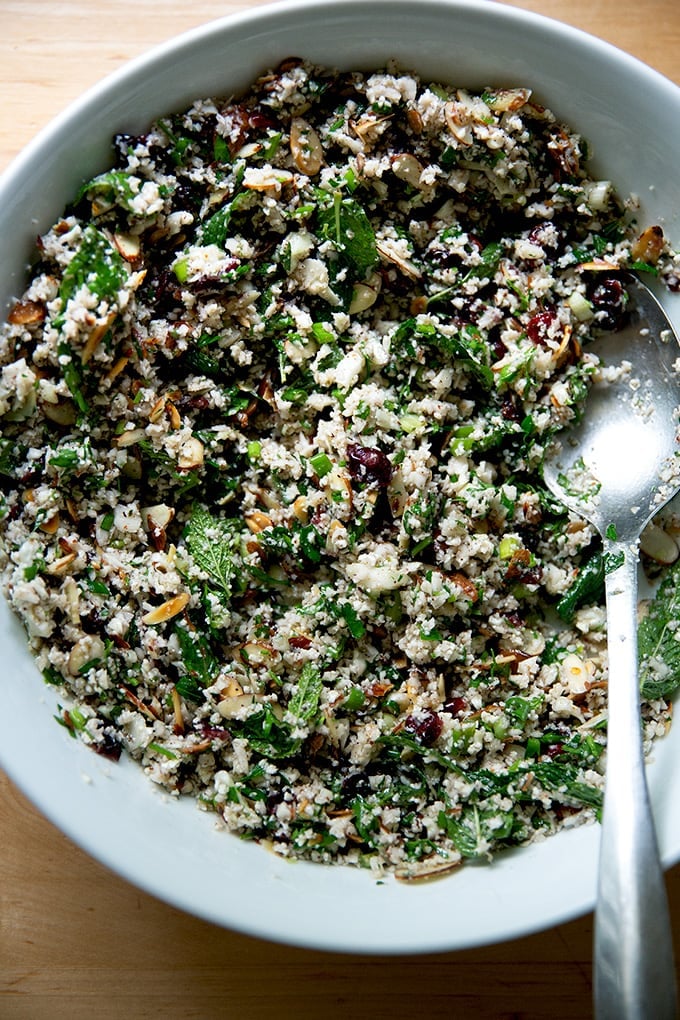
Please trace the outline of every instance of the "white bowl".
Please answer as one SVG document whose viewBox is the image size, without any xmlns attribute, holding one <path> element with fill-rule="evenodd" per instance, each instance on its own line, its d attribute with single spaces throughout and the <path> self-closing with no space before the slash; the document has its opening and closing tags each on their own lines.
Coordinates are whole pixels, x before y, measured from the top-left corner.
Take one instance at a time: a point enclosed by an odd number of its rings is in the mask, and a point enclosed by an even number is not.
<svg viewBox="0 0 680 1020">
<path fill-rule="evenodd" d="M 239 92 L 263 70 L 292 54 L 341 69 L 379 67 L 390 57 L 425 76 L 475 87 L 528 84 L 557 115 L 580 131 L 592 144 L 597 172 L 612 179 L 621 193 L 637 192 L 645 209 L 640 222 L 660 222 L 677 247 L 680 242 L 680 133 L 667 127 L 680 121 L 680 89 L 633 58 L 574 29 L 524 11 L 479 0 L 302 0 L 282 3 L 212 23 L 157 48 L 94 88 L 43 131 L 13 164 L 0 183 L 1 306 L 22 292 L 26 263 L 36 234 L 50 226 L 81 182 L 107 167 L 111 135 L 118 131 L 141 132 L 155 116 L 186 107 L 193 98 Z M 132 763 L 109 764 L 72 739 L 53 719 L 59 695 L 44 685 L 26 649 L 22 629 L 4 604 L 0 608 L 0 645 L 4 667 L 0 675 L 0 764 L 43 813 L 89 853 L 132 882 L 180 908 L 220 924 L 266 938 L 331 950 L 398 953 L 454 949 L 511 938 L 570 919 L 594 906 L 598 827 L 583 827 L 497 858 L 493 865 L 467 865 L 451 877 L 432 884 L 405 885 L 389 879 L 380 884 L 365 871 L 288 862 L 214 828 L 214 818 L 197 810 L 194 801 L 178 802 L 160 793 Z M 680 725 L 657 746 L 649 773 L 661 848 L 667 866 L 680 856 Z M 680 297 L 665 297 L 665 303 L 680 326 Z"/>
</svg>

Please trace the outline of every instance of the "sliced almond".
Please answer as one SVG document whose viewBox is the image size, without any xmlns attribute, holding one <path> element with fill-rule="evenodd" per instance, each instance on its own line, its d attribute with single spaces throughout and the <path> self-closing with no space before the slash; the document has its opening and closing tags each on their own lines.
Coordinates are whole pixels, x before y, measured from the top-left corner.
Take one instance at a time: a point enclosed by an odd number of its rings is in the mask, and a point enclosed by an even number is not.
<svg viewBox="0 0 680 1020">
<path fill-rule="evenodd" d="M 680 554 L 680 550 L 676 541 L 669 533 L 654 523 L 650 523 L 645 527 L 640 540 L 640 548 L 645 555 L 657 562 L 666 565 L 675 562 Z"/>
<path fill-rule="evenodd" d="M 29 325 L 38 323 L 44 321 L 46 314 L 46 309 L 44 303 L 29 300 L 17 302 L 8 313 L 8 322 L 13 325 Z"/>
<path fill-rule="evenodd" d="M 114 441 L 119 448 L 126 448 L 135 444 L 144 439 L 146 434 L 144 429 L 140 428 L 135 428 L 126 430 L 116 437 Z"/>
<path fill-rule="evenodd" d="M 241 659 L 245 664 L 253 666 L 271 665 L 279 659 L 279 653 L 270 645 L 260 642 L 247 642 L 239 648 L 239 655 Z"/>
<path fill-rule="evenodd" d="M 60 514 L 57 512 L 39 525 L 40 530 L 47 534 L 54 534 L 58 529 L 60 521 Z"/>
<path fill-rule="evenodd" d="M 241 685 L 234 677 L 230 677 L 226 686 L 221 690 L 220 695 L 222 700 L 226 698 L 241 697 L 244 693 L 243 687 Z"/>
<path fill-rule="evenodd" d="M 448 130 L 453 137 L 463 146 L 468 147 L 473 143 L 474 138 L 467 111 L 460 103 L 451 101 L 445 104 L 445 118 Z"/>
<path fill-rule="evenodd" d="M 290 183 L 293 179 L 293 173 L 287 170 L 270 167 L 259 167 L 257 168 L 248 168 L 243 179 L 243 186 L 248 189 L 259 191 L 271 191 L 278 194 L 281 190 L 283 185 Z"/>
<path fill-rule="evenodd" d="M 182 709 L 181 697 L 174 686 L 171 692 L 174 720 L 173 725 L 173 732 L 177 735 L 184 733 L 184 721 Z"/>
<path fill-rule="evenodd" d="M 176 406 L 172 401 L 168 400 L 166 403 L 166 409 L 170 423 L 171 430 L 178 431 L 181 427 L 181 417 Z"/>
<path fill-rule="evenodd" d="M 189 593 L 182 593 L 168 600 L 147 613 L 142 618 L 142 622 L 147 625 L 157 625 L 168 621 L 183 611 L 190 599 Z"/>
<path fill-rule="evenodd" d="M 253 694 L 242 694 L 224 698 L 218 703 L 217 710 L 222 718 L 227 719 L 234 719 L 243 713 L 246 709 L 255 704 L 257 700 Z"/>
<path fill-rule="evenodd" d="M 70 552 L 57 559 L 47 568 L 47 572 L 52 575 L 60 575 L 65 573 L 76 558 L 76 552 Z"/>
<path fill-rule="evenodd" d="M 460 867 L 460 859 L 428 861 L 420 863 L 412 863 L 399 865 L 395 870 L 394 874 L 396 879 L 403 882 L 425 881 L 437 878 Z"/>
<path fill-rule="evenodd" d="M 75 676 L 89 663 L 98 659 L 102 659 L 105 654 L 105 647 L 103 641 L 96 635 L 83 635 L 73 646 L 69 655 L 68 664 L 69 671 Z"/>
<path fill-rule="evenodd" d="M 140 257 L 141 245 L 139 236 L 125 233 L 114 233 L 113 237 L 114 245 L 124 260 L 130 262 L 134 262 Z"/>
<path fill-rule="evenodd" d="M 291 123 L 290 134 L 290 149 L 294 164 L 299 171 L 308 176 L 314 176 L 319 172 L 323 163 L 323 150 L 319 136 L 309 123 L 300 117 L 294 117 Z"/>
<path fill-rule="evenodd" d="M 491 96 L 485 97 L 487 106 L 495 112 L 513 112 L 519 109 L 527 103 L 531 96 L 531 90 L 527 88 L 501 88 L 492 93 Z"/>
<path fill-rule="evenodd" d="M 391 167 L 392 171 L 397 178 L 417 189 L 422 188 L 421 177 L 424 168 L 418 159 L 412 153 L 401 153 L 393 156 L 391 160 Z"/>
<path fill-rule="evenodd" d="M 376 244 L 377 251 L 383 258 L 397 266 L 403 274 L 411 279 L 416 280 L 420 279 L 422 275 L 420 271 L 411 260 L 405 259 L 401 253 L 394 247 L 394 243 L 388 240 L 378 240 Z"/>
<path fill-rule="evenodd" d="M 307 524 L 309 520 L 309 510 L 306 498 L 303 496 L 298 496 L 294 502 L 292 507 L 294 515 L 299 522 L 303 524 Z"/>
<path fill-rule="evenodd" d="M 120 356 L 114 364 L 105 377 L 106 382 L 110 383 L 123 372 L 130 360 L 129 356 Z"/>
<path fill-rule="evenodd" d="M 177 465 L 179 470 L 191 470 L 200 467 L 204 461 L 204 447 L 201 441 L 194 436 L 190 436 L 181 446 L 177 460 Z"/>
<path fill-rule="evenodd" d="M 407 121 L 414 134 L 419 135 L 422 133 L 423 127 L 423 123 L 422 118 L 418 110 L 414 108 L 408 108 L 406 115 Z"/>
<path fill-rule="evenodd" d="M 149 421 L 154 424 L 161 420 L 165 412 L 166 398 L 163 396 L 157 399 L 148 415 Z"/>
<path fill-rule="evenodd" d="M 644 230 L 632 246 L 631 251 L 632 258 L 637 261 L 641 261 L 654 266 L 658 261 L 664 247 L 664 236 L 662 228 L 657 225 L 653 225 Z"/>
<path fill-rule="evenodd" d="M 270 516 L 259 510 L 253 510 L 246 514 L 244 519 L 251 533 L 256 534 L 272 526 L 272 520 Z"/>
<path fill-rule="evenodd" d="M 110 328 L 115 318 L 115 314 L 110 316 L 95 326 L 89 335 L 81 354 L 81 360 L 83 364 L 87 364 L 92 358 L 103 338 Z"/>
</svg>

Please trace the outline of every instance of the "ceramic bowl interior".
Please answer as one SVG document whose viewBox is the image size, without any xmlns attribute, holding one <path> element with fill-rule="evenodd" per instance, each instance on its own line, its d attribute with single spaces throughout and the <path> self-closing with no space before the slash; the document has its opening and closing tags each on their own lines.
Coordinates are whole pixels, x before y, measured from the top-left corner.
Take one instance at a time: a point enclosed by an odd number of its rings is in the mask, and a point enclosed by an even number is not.
<svg viewBox="0 0 680 1020">
<path fill-rule="evenodd" d="M 375 69 L 391 58 L 425 76 L 471 87 L 523 85 L 590 141 L 596 174 L 612 179 L 621 193 L 640 196 L 640 223 L 660 222 L 677 247 L 680 242 L 680 136 L 667 125 L 680 122 L 680 89 L 626 54 L 562 24 L 485 0 L 286 0 L 204 26 L 151 52 L 101 83 L 44 130 L 13 164 L 0 183 L 0 308 L 22 292 L 26 266 L 36 234 L 50 226 L 82 181 L 105 169 L 110 160 L 110 139 L 116 131 L 140 132 L 157 116 L 185 108 L 196 97 L 239 93 L 258 73 L 294 54 L 339 69 Z M 289 862 L 216 829 L 213 817 L 162 793 L 132 763 L 109 764 L 75 741 L 54 720 L 59 695 L 44 685 L 26 649 L 22 629 L 4 604 L 0 605 L 0 763 L 45 815 L 93 856 L 139 886 L 182 909 L 225 926 L 267 938 L 330 950 L 399 953 L 454 949 L 507 939 L 557 923 L 591 909 L 594 901 L 598 827 L 582 827 L 497 858 L 493 865 L 468 865 L 437 883 L 408 885 L 389 879 L 379 883 L 366 871 Z M 680 856 L 680 725 L 657 746 L 649 773 L 661 847 L 667 865 Z M 664 298 L 677 326 L 680 322 L 680 299 Z"/>
</svg>

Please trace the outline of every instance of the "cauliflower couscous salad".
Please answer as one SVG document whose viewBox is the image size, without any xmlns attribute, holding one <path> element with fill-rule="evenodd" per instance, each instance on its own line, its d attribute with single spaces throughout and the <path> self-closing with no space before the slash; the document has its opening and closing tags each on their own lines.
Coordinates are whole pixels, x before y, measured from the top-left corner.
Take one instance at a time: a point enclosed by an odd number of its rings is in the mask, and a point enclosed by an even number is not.
<svg viewBox="0 0 680 1020">
<path fill-rule="evenodd" d="M 680 261 L 659 227 L 638 222 L 637 204 L 589 173 L 587 144 L 522 86 L 471 91 L 425 80 L 395 67 L 374 74 L 332 72 L 293 58 L 260 77 L 241 98 L 205 99 L 156 121 L 143 135 L 116 135 L 111 169 L 83 183 L 61 218 L 39 239 L 27 289 L 9 310 L 0 348 L 1 583 L 23 625 L 46 683 L 58 687 L 58 722 L 104 757 L 135 759 L 149 778 L 174 795 L 191 796 L 226 829 L 290 857 L 356 865 L 410 879 L 428 876 L 596 818 L 601 807 L 606 736 L 607 661 L 603 581 L 608 565 L 594 528 L 551 497 L 541 478 L 543 452 L 557 431 L 579 416 L 600 366 L 588 343 L 625 321 L 628 273 L 646 273 L 679 290 Z M 648 565 L 667 571 L 640 631 L 646 743 L 667 730 L 680 663 L 674 628 L 679 525 L 671 513 L 642 539 Z"/>
</svg>

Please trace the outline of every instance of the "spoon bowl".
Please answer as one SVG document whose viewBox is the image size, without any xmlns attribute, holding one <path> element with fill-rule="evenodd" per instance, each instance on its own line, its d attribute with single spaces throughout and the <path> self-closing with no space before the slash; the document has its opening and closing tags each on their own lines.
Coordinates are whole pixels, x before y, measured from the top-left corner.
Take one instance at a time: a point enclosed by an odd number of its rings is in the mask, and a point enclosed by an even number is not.
<svg viewBox="0 0 680 1020">
<path fill-rule="evenodd" d="M 645 774 L 637 665 L 637 578 L 640 534 L 652 517 L 680 488 L 678 417 L 680 398 L 680 343 L 656 298 L 636 277 L 627 284 L 632 304 L 625 327 L 596 341 L 589 349 L 602 362 L 581 420 L 560 434 L 544 459 L 544 480 L 552 492 L 573 511 L 593 524 L 602 537 L 605 557 L 608 646 L 608 698 L 607 767 L 601 837 L 594 949 L 594 990 L 596 1020 L 671 1020 L 677 1016 L 671 925 Z"/>
</svg>

